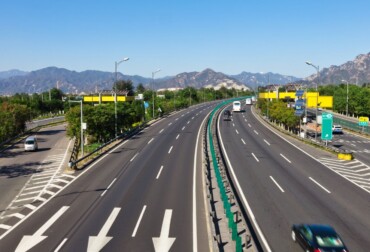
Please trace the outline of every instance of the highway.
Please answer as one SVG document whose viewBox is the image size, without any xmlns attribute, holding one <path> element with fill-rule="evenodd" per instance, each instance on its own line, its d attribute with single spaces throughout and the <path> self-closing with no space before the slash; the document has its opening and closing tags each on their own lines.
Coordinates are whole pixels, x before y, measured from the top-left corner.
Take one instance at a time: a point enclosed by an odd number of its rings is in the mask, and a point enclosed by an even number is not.
<svg viewBox="0 0 370 252">
<path fill-rule="evenodd" d="M 24 217 L 26 213 L 19 214 L 27 207 L 32 208 L 34 203 L 37 198 L 41 199 L 41 192 L 49 185 L 51 185 L 51 181 L 60 175 L 68 161 L 68 147 L 71 143 L 70 139 L 66 136 L 65 124 L 42 129 L 34 134 L 38 140 L 39 150 L 34 152 L 24 152 L 24 141 L 21 141 L 0 154 L 0 190 L 7 193 L 0 193 L 0 224 L 11 222 L 6 225 L 0 225 L 0 235 L 17 222 Z"/>
<path fill-rule="evenodd" d="M 87 168 L 75 174 L 76 178 L 67 186 L 44 203 L 40 208 L 2 236 L 0 242 L 1 251 L 88 251 L 167 251 L 210 251 L 212 237 L 209 232 L 203 192 L 201 139 L 199 133 L 207 115 L 214 105 L 208 104 L 195 106 L 164 118 L 151 125 L 137 135 L 119 145 Z"/>
<path fill-rule="evenodd" d="M 258 234 L 266 239 L 265 246 L 272 251 L 300 251 L 299 245 L 293 243 L 291 237 L 291 225 L 298 223 L 307 223 L 330 224 L 337 230 L 344 240 L 350 251 L 367 251 L 370 246 L 370 191 L 370 179 L 351 176 L 357 168 L 348 162 L 340 163 L 332 154 L 310 147 L 292 139 L 289 139 L 296 147 L 287 142 L 288 137 L 275 134 L 257 119 L 253 114 L 249 105 L 244 113 L 233 113 L 233 121 L 227 121 L 219 120 L 219 132 L 230 168 L 236 174 L 232 178 L 240 184 L 239 192 L 243 200 L 244 206 L 249 205 L 261 232 Z M 345 177 L 328 166 L 328 161 L 337 169 L 350 176 Z"/>
</svg>

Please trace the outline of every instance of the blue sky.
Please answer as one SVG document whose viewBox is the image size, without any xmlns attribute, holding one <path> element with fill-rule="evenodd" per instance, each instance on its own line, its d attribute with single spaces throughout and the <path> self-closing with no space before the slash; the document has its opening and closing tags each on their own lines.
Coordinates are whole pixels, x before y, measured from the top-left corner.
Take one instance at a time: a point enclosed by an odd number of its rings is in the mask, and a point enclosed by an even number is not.
<svg viewBox="0 0 370 252">
<path fill-rule="evenodd" d="M 315 69 L 306 65 L 304 61 L 310 61 L 321 68 L 341 64 L 353 59 L 359 54 L 370 52 L 370 0 L 312 0 L 308 1 L 294 0 L 266 1 L 248 0 L 166 0 L 162 1 L 136 0 L 107 1 L 89 0 L 2 0 L 0 11 L 0 71 L 15 69 L 30 71 L 50 66 L 55 66 L 77 71 L 91 70 L 114 71 L 114 62 L 129 56 L 130 60 L 119 65 L 119 71 L 125 74 L 149 77 L 158 68 L 163 70 L 156 77 L 174 75 L 182 72 L 201 71 L 208 68 L 228 74 L 237 74 L 243 71 L 252 72 L 271 72 L 302 77 L 315 73 Z"/>
</svg>

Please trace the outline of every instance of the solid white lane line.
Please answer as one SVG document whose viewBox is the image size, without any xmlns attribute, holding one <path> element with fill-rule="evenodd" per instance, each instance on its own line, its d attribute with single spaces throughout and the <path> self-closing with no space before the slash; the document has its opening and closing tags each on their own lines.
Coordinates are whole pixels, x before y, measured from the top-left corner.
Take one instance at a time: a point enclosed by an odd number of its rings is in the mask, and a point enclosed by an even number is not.
<svg viewBox="0 0 370 252">
<path fill-rule="evenodd" d="M 245 146 L 246 143 L 242 138 L 241 140 Z"/>
<path fill-rule="evenodd" d="M 55 252 L 57 252 L 61 249 L 68 239 L 66 237 L 54 251 Z"/>
<path fill-rule="evenodd" d="M 264 138 L 264 142 L 268 145 L 270 146 L 270 143 L 266 140 Z"/>
<path fill-rule="evenodd" d="M 236 130 L 236 133 L 239 134 L 238 130 Z"/>
<path fill-rule="evenodd" d="M 157 175 L 156 179 L 158 179 L 162 171 L 163 167 L 163 164 L 160 168 L 160 169 Z"/>
<path fill-rule="evenodd" d="M 135 237 L 140 224 L 145 211 L 147 206 L 145 204 L 141 212 L 138 220 L 135 226 L 134 230 L 132 234 L 132 237 Z"/>
<path fill-rule="evenodd" d="M 255 130 L 254 129 L 254 133 L 258 135 L 260 134 Z"/>
<path fill-rule="evenodd" d="M 161 133 L 165 130 L 163 129 L 162 129 L 158 132 Z"/>
<path fill-rule="evenodd" d="M 114 178 L 114 179 L 108 186 L 105 190 L 101 195 L 101 197 L 104 196 L 105 192 L 106 193 L 116 180 L 116 178 Z"/>
<path fill-rule="evenodd" d="M 284 193 L 285 192 L 282 188 L 275 180 L 271 175 L 270 178 L 281 191 L 282 192 Z"/>
<path fill-rule="evenodd" d="M 136 157 L 139 153 L 136 153 L 130 160 L 131 163 Z"/>
<path fill-rule="evenodd" d="M 284 156 L 284 155 L 280 153 L 280 156 L 284 158 L 287 162 L 291 163 L 291 161 Z"/>
<path fill-rule="evenodd" d="M 330 191 L 320 184 L 315 180 L 311 177 L 308 178 L 324 190 L 328 193 L 332 193 Z"/>
<path fill-rule="evenodd" d="M 182 129 L 183 131 L 185 128 L 185 126 L 183 126 Z"/>
<path fill-rule="evenodd" d="M 254 157 L 257 162 L 259 162 L 259 160 L 255 155 L 254 153 L 251 153 L 253 157 Z"/>
<path fill-rule="evenodd" d="M 147 143 L 149 144 L 155 139 L 153 138 Z"/>
<path fill-rule="evenodd" d="M 220 141 L 222 148 L 223 152 L 225 153 L 225 157 L 230 168 L 231 173 L 234 179 L 239 192 L 241 193 L 241 197 L 244 204 L 245 205 L 251 219 L 251 220 L 256 228 L 256 231 L 261 239 L 261 241 L 266 249 L 267 252 L 271 252 L 271 249 L 267 241 L 267 240 L 262 232 L 250 206 L 250 205 L 247 200 L 240 185 L 239 181 L 232 166 L 224 146 L 222 138 L 220 131 L 220 118 L 219 116 L 218 123 L 218 133 L 221 137 L 220 136 Z"/>
<path fill-rule="evenodd" d="M 176 137 L 176 140 L 179 138 L 180 134 L 179 133 Z"/>
<path fill-rule="evenodd" d="M 172 150 L 173 146 L 171 146 L 168 152 L 168 154 L 170 154 Z"/>
</svg>

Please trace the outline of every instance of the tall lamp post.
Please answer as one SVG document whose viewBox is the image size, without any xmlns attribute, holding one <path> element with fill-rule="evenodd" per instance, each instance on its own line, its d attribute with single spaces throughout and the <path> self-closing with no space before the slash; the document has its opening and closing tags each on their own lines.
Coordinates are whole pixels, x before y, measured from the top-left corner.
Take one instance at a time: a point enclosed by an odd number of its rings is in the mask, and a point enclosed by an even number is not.
<svg viewBox="0 0 370 252">
<path fill-rule="evenodd" d="M 342 82 L 345 82 L 347 86 L 346 101 L 346 116 L 348 116 L 348 110 L 349 96 L 349 82 L 345 80 L 342 80 Z"/>
<path fill-rule="evenodd" d="M 154 119 L 154 78 L 155 74 L 159 72 L 160 71 L 162 70 L 160 69 L 157 70 L 153 72 L 152 73 L 152 108 L 153 112 L 152 110 L 153 117 Z"/>
<path fill-rule="evenodd" d="M 317 72 L 317 77 L 318 79 L 316 83 L 316 118 L 315 123 L 316 121 L 315 126 L 315 141 L 317 141 L 317 132 L 318 122 L 317 124 L 318 117 L 317 119 L 318 113 L 318 84 L 320 81 L 320 79 L 319 66 L 317 66 L 313 64 L 310 62 L 306 61 L 305 63 L 308 65 L 309 65 L 315 68 Z"/>
<path fill-rule="evenodd" d="M 122 61 L 115 62 L 115 81 L 114 85 L 115 101 L 115 136 L 117 139 L 117 69 L 118 65 L 125 61 L 128 61 L 129 59 L 130 58 L 126 57 L 121 60 Z"/>
</svg>

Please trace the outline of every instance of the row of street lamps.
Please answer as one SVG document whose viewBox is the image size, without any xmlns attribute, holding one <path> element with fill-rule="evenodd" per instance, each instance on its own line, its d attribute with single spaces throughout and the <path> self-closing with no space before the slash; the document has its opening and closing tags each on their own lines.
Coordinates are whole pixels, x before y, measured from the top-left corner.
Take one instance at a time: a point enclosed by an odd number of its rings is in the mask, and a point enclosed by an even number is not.
<svg viewBox="0 0 370 252">
<path fill-rule="evenodd" d="M 129 59 L 130 58 L 126 57 L 121 60 L 122 61 L 115 62 L 115 82 L 114 86 L 115 98 L 115 135 L 116 139 L 118 135 L 117 128 L 117 69 L 118 65 L 125 61 L 128 61 Z M 152 72 L 152 97 L 153 115 L 153 119 L 154 117 L 154 78 L 155 74 L 162 70 L 161 69 L 155 70 L 157 71 Z"/>
</svg>

